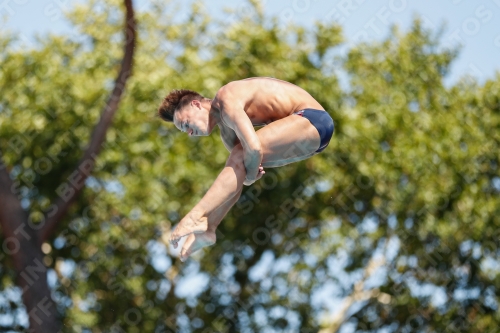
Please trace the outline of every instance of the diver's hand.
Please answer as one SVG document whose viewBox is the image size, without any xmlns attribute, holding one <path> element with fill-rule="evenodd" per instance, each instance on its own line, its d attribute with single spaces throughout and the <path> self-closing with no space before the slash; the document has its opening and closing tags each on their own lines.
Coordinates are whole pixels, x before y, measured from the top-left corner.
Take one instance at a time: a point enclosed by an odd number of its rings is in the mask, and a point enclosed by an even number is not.
<svg viewBox="0 0 500 333">
<path fill-rule="evenodd" d="M 260 179 L 265 173 L 264 169 L 261 164 L 258 169 L 258 171 L 256 177 L 253 177 L 253 179 L 248 177 L 248 173 L 243 183 L 244 185 L 248 186 L 252 184 L 256 181 Z"/>
</svg>

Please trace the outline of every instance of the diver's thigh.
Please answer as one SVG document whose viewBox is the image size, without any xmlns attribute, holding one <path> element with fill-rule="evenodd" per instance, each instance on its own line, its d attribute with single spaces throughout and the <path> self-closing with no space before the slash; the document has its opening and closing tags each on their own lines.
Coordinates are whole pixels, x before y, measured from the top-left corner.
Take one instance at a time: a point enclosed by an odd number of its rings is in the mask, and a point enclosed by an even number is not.
<svg viewBox="0 0 500 333">
<path fill-rule="evenodd" d="M 301 160 L 312 156 L 320 146 L 320 137 L 317 130 L 308 119 L 296 115 L 292 115 L 273 122 L 262 128 L 256 132 L 260 140 L 263 154 L 262 165 L 270 167 L 282 165 Z"/>
</svg>

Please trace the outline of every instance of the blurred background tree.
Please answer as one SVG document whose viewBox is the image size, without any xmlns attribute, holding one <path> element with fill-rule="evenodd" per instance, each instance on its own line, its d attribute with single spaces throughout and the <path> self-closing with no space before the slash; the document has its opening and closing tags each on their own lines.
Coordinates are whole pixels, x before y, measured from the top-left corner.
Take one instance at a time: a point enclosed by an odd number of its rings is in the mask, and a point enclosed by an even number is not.
<svg viewBox="0 0 500 333">
<path fill-rule="evenodd" d="M 45 82 L 47 69 L 34 59 L 41 56 L 35 52 L 24 57 L 17 57 L 6 52 L 5 62 L 12 65 L 5 72 L 6 84 L 12 80 L 21 80 L 20 93 L 9 94 L 1 107 L 10 118 L 22 123 L 21 132 L 13 133 L 7 129 L 8 145 L 12 151 L 7 152 L 7 157 L 23 157 L 20 169 L 18 164 L 11 167 L 0 158 L 0 224 L 4 235 L 3 250 L 11 256 L 16 277 L 16 281 L 22 292 L 22 299 L 28 315 L 29 331 L 37 333 L 52 332 L 60 332 L 59 312 L 55 305 L 48 283 L 47 267 L 53 263 L 52 257 L 43 255 L 50 253 L 52 248 L 50 244 L 46 242 L 65 218 L 69 209 L 78 197 L 93 170 L 110 126 L 124 91 L 127 80 L 131 73 L 136 37 L 135 19 L 132 0 L 124 0 L 125 17 L 123 25 L 124 50 L 119 71 L 105 104 L 86 144 L 80 143 L 81 152 L 78 163 L 73 164 L 60 163 L 54 169 L 52 163 L 58 163 L 60 155 L 65 156 L 69 153 L 61 151 L 61 145 L 45 135 L 54 132 L 44 131 L 45 137 L 39 136 L 36 130 L 45 127 L 49 120 L 38 116 L 33 124 L 23 122 L 26 114 L 12 114 L 10 106 L 23 101 L 20 106 L 27 109 L 31 102 L 37 103 L 37 93 L 31 83 L 37 81 L 23 82 L 30 71 L 40 72 L 35 77 Z M 55 171 L 59 175 L 70 175 L 56 187 L 52 187 L 46 182 L 42 188 L 35 187 L 34 183 L 50 180 Z M 70 64 L 68 54 L 63 52 L 63 57 L 56 57 L 55 61 Z M 56 108 L 51 100 L 45 111 L 55 118 L 50 108 Z M 75 145 L 65 132 L 62 140 L 70 140 L 70 147 Z M 28 146 L 32 149 L 27 156 L 22 156 L 24 151 Z M 21 67 L 21 71 L 16 73 L 13 64 Z M 8 325 L 16 320 L 6 317 Z M 23 172 L 16 180 L 16 174 L 21 170 Z M 67 76 L 63 78 L 66 83 L 71 79 Z M 50 176 L 40 178 L 53 172 Z M 52 195 L 53 190 L 58 196 Z M 37 144 L 30 146 L 36 140 Z M 31 157 L 37 157 L 34 162 Z"/>
<path fill-rule="evenodd" d="M 498 310 L 499 267 L 498 255 L 500 174 L 498 169 L 500 75 L 482 85 L 466 80 L 448 88 L 442 84 L 458 51 L 441 47 L 438 32 L 425 30 L 417 19 L 409 32 L 394 30 L 385 41 L 354 46 L 344 57 L 336 49 L 343 41 L 340 26 L 317 24 L 313 30 L 294 25 L 280 27 L 276 18 L 265 16 L 259 1 L 250 1 L 245 11 L 230 11 L 223 22 L 211 18 L 200 4 L 194 4 L 187 18 L 175 16 L 176 2 L 154 2 L 137 13 L 138 39 L 133 73 L 92 174 L 86 181 L 82 194 L 51 238 L 42 246 L 50 290 L 60 312 L 64 332 L 336 332 L 340 330 L 364 332 L 496 332 L 500 320 Z M 18 48 L 15 36 L 0 34 L 0 152 L 30 220 L 35 227 L 80 158 L 112 86 L 122 55 L 122 2 L 93 0 L 76 6 L 67 16 L 80 33 L 79 37 L 44 35 L 34 49 Z M 204 138 L 189 138 L 153 115 L 162 97 L 173 88 L 190 88 L 210 98 L 227 82 L 253 76 L 270 76 L 295 83 L 310 92 L 332 116 L 337 128 L 329 148 L 312 159 L 268 171 L 263 179 L 247 189 L 220 226 L 217 243 L 182 265 L 167 243 L 170 228 L 200 199 L 221 169 L 228 155 L 217 134 Z M 10 256 L 1 257 L 0 305 L 5 326 L 21 331 L 27 325 Z M 343 69 L 348 85 L 340 86 L 337 71 Z"/>
</svg>

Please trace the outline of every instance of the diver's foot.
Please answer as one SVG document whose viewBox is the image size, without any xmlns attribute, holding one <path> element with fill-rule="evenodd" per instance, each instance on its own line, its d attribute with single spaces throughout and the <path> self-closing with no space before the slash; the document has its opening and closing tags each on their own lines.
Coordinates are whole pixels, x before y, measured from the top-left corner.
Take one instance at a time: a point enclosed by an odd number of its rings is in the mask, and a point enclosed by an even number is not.
<svg viewBox="0 0 500 333">
<path fill-rule="evenodd" d="M 185 216 L 175 228 L 171 235 L 170 239 L 170 243 L 176 248 L 177 248 L 179 240 L 183 237 L 189 235 L 193 233 L 198 234 L 204 233 L 208 227 L 208 219 L 203 216 L 196 216 L 196 213 L 191 212 Z"/>
<path fill-rule="evenodd" d="M 186 240 L 181 251 L 180 259 L 184 262 L 191 254 L 199 250 L 204 247 L 213 245 L 216 241 L 216 236 L 215 232 L 211 231 L 206 231 L 205 233 L 197 234 L 190 234 Z"/>
</svg>

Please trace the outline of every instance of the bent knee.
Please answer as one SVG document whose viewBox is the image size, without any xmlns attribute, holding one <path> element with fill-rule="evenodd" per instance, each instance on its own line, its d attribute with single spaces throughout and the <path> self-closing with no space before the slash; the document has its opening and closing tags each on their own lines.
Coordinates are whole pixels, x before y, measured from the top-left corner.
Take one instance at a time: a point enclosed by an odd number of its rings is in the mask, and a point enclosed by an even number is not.
<svg viewBox="0 0 500 333">
<path fill-rule="evenodd" d="M 228 159 L 226 163 L 226 166 L 236 166 L 243 165 L 244 163 L 244 150 L 241 144 L 237 144 L 232 150 Z"/>
</svg>

